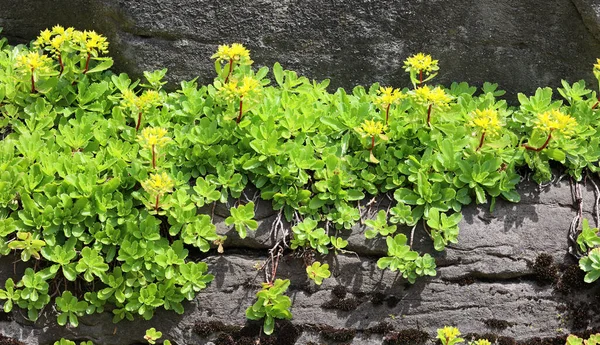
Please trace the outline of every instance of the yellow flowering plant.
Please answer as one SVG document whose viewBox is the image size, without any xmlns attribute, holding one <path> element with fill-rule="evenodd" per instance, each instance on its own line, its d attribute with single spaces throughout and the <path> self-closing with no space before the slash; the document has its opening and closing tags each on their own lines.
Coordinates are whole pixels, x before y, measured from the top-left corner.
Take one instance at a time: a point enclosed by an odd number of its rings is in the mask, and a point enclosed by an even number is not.
<svg viewBox="0 0 600 345">
<path fill-rule="evenodd" d="M 250 57 L 250 51 L 240 43 L 234 43 L 230 45 L 222 45 L 218 46 L 217 52 L 210 57 L 216 60 L 215 65 L 218 74 L 221 75 L 221 71 L 225 74 L 224 83 L 228 83 L 235 66 L 250 66 L 253 62 Z M 227 67 L 223 68 L 223 63 L 225 63 Z"/>
<path fill-rule="evenodd" d="M 486 135 L 491 136 L 495 136 L 499 134 L 503 126 L 498 109 L 488 108 L 484 109 L 477 109 L 471 114 L 471 118 L 467 123 L 470 127 L 474 128 L 480 135 L 480 139 L 478 147 L 477 146 L 476 151 L 479 151 L 483 145 Z"/>
<path fill-rule="evenodd" d="M 131 110 L 133 114 L 137 114 L 137 119 L 135 123 L 135 128 L 136 132 L 139 130 L 143 121 L 143 114 L 161 105 L 162 103 L 162 97 L 160 92 L 155 90 L 146 90 L 138 97 L 135 92 L 128 88 L 124 88 L 121 94 L 121 104 L 122 106 Z"/>
<path fill-rule="evenodd" d="M 535 129 L 547 135 L 545 142 L 539 147 L 533 147 L 526 143 L 522 145 L 525 149 L 538 152 L 546 148 L 550 142 L 553 133 L 557 133 L 562 136 L 567 138 L 575 134 L 577 123 L 576 119 L 569 115 L 565 114 L 558 109 L 553 109 L 546 112 L 538 113 L 533 121 Z"/>
<path fill-rule="evenodd" d="M 441 329 L 437 329 L 437 337 L 443 345 L 453 345 L 459 343 L 464 342 L 464 339 L 459 337 L 461 334 L 458 328 L 449 326 L 445 326 Z"/>
<path fill-rule="evenodd" d="M 228 102 L 233 102 L 239 99 L 239 106 L 238 115 L 236 119 L 236 123 L 239 124 L 242 118 L 244 110 L 244 101 L 260 94 L 262 87 L 261 82 L 253 76 L 245 76 L 240 80 L 234 78 L 223 84 L 219 84 L 217 87 L 219 97 Z"/>
<path fill-rule="evenodd" d="M 387 126 L 389 119 L 389 113 L 391 105 L 396 105 L 400 103 L 400 101 L 406 97 L 406 95 L 402 93 L 399 89 L 395 89 L 392 87 L 380 87 L 378 91 L 377 90 L 377 95 L 374 99 L 374 104 L 381 107 L 385 110 L 385 123 Z"/>
<path fill-rule="evenodd" d="M 152 164 L 152 168 L 156 171 L 157 163 L 157 150 L 163 147 L 172 140 L 170 137 L 166 136 L 168 132 L 166 129 L 157 127 L 145 127 L 141 132 L 141 134 L 137 137 L 142 147 L 146 148 L 151 150 L 152 158 L 151 162 Z"/>
<path fill-rule="evenodd" d="M 410 93 L 416 103 L 421 104 L 426 106 L 426 122 L 429 127 L 431 127 L 431 117 L 433 105 L 439 108 L 443 108 L 447 107 L 453 98 L 448 94 L 442 88 L 438 86 L 430 88 L 427 84 L 414 90 Z"/>
<path fill-rule="evenodd" d="M 45 74 L 51 74 L 53 70 L 52 65 L 52 60 L 47 55 L 41 54 L 36 51 L 24 51 L 16 58 L 16 62 L 15 66 L 18 71 L 24 75 L 30 75 L 30 80 L 31 86 L 30 90 L 31 94 L 36 92 L 36 80 L 38 75 Z"/>
<path fill-rule="evenodd" d="M 157 213 L 159 212 L 160 200 L 162 196 L 173 191 L 174 182 L 170 176 L 165 172 L 160 173 L 156 173 L 152 174 L 149 178 L 141 182 L 142 188 L 149 194 L 151 199 L 154 199 L 154 204 L 149 206 Z"/>
<path fill-rule="evenodd" d="M 371 141 L 369 149 L 370 155 L 370 161 L 373 163 L 379 163 L 379 160 L 376 159 L 373 153 L 373 150 L 375 146 L 375 138 L 378 137 L 385 142 L 389 138 L 385 135 L 385 131 L 388 127 L 382 123 L 378 121 L 370 120 L 365 120 L 361 125 L 355 129 L 358 134 L 362 137 L 370 137 Z"/>
<path fill-rule="evenodd" d="M 410 74 L 410 78 L 414 88 L 420 87 L 424 83 L 432 79 L 436 76 L 439 69 L 438 64 L 438 60 L 434 60 L 429 54 L 419 53 L 414 55 L 407 58 L 404 62 L 405 71 Z"/>
</svg>

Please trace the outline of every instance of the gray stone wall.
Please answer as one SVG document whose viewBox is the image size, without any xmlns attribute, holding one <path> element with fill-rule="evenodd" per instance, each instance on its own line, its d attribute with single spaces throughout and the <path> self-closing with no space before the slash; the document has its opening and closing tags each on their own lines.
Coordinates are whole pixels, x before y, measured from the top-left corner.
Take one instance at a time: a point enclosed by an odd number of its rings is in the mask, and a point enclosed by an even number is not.
<svg viewBox="0 0 600 345">
<path fill-rule="evenodd" d="M 169 80 L 177 82 L 196 77 L 202 82 L 210 81 L 213 76 L 211 56 L 219 43 L 242 42 L 250 48 L 257 65 L 271 66 L 276 61 L 309 77 L 318 79 L 331 78 L 332 86 L 350 88 L 356 85 L 369 85 L 374 82 L 397 86 L 409 85 L 401 64 L 407 56 L 422 51 L 430 53 L 440 60 L 441 71 L 438 81 L 445 84 L 455 81 L 465 81 L 479 86 L 485 81 L 497 82 L 513 97 L 518 92 L 530 93 L 538 86 L 558 86 L 561 79 L 576 81 L 580 79 L 593 80 L 591 69 L 596 57 L 600 57 L 600 7 L 595 0 L 468 0 L 457 1 L 445 0 L 378 0 L 284 0 L 278 1 L 136 0 L 3 0 L 0 15 L 0 25 L 12 42 L 26 42 L 34 38 L 40 30 L 58 24 L 85 29 L 95 29 L 109 37 L 111 55 L 117 60 L 116 69 L 139 75 L 144 70 L 169 67 Z"/>
</svg>

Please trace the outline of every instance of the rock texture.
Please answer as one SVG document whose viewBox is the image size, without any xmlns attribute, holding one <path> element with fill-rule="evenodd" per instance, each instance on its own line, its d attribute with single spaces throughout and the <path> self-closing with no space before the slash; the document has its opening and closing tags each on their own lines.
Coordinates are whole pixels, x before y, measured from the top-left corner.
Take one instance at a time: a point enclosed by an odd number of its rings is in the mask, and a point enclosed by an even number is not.
<svg viewBox="0 0 600 345">
<path fill-rule="evenodd" d="M 568 253 L 568 228 L 577 211 L 573 208 L 572 185 L 564 179 L 544 188 L 525 181 L 520 187 L 522 202 L 518 204 L 497 201 L 495 212 L 489 213 L 489 205 L 471 206 L 464 210 L 459 243 L 436 255 L 438 270 L 437 277 L 422 279 L 412 286 L 395 273 L 377 270 L 376 262 L 386 251 L 382 240 L 365 240 L 362 225 L 347 234 L 351 252 L 324 258 L 332 267 L 333 276 L 318 287 L 306 279 L 302 259 L 289 252 L 284 253 L 277 275 L 293 281 L 288 294 L 293 300 L 291 324 L 280 323 L 276 344 L 348 344 L 363 345 L 379 343 L 402 344 L 407 342 L 394 342 L 396 338 L 415 344 L 426 341 L 433 343 L 436 329 L 449 324 L 458 326 L 464 334 L 473 333 L 499 338 L 499 344 L 513 344 L 516 340 L 526 344 L 536 344 L 536 338 L 555 337 L 587 329 L 600 329 L 599 284 L 586 285 L 574 259 Z M 0 333 L 28 344 L 50 344 L 60 337 L 83 340 L 93 340 L 95 344 L 138 344 L 148 327 L 156 327 L 177 344 L 245 344 L 260 334 L 259 324 L 246 322 L 244 310 L 255 301 L 255 294 L 264 278 L 253 266 L 268 259 L 268 250 L 275 242 L 270 233 L 276 215 L 264 201 L 258 207 L 259 229 L 243 241 L 222 222 L 226 211 L 216 208 L 218 231 L 228 236 L 224 254 L 210 253 L 205 259 L 216 279 L 188 305 L 184 316 L 160 311 L 152 321 L 124 322 L 114 325 L 109 314 L 83 318 L 79 329 L 57 327 L 51 310 L 35 324 L 27 323 L 18 312 L 0 319 Z M 591 184 L 583 188 L 583 215 L 593 221 L 594 190 Z M 414 248 L 432 253 L 431 243 L 422 229 L 416 228 Z M 12 272 L 12 259 L 5 259 L 2 271 L 5 277 Z M 364 217 L 372 216 L 378 209 L 363 207 Z M 378 208 L 387 208 L 383 198 Z"/>
<path fill-rule="evenodd" d="M 438 81 L 445 84 L 462 80 L 479 86 L 485 81 L 497 82 L 513 96 L 518 92 L 530 93 L 539 86 L 558 86 L 561 79 L 593 81 L 591 67 L 600 53 L 600 7 L 595 0 L 549 0 L 542 3 L 535 0 L 397 1 L 387 0 L 373 1 L 305 0 L 261 1 L 153 0 L 56 0 L 51 1 L 25 0 L 21 1 L 4 1 L 0 15 L 0 26 L 13 42 L 26 42 L 34 38 L 40 30 L 58 23 L 83 29 L 95 29 L 107 35 L 111 43 L 110 50 L 118 69 L 140 76 L 141 71 L 169 67 L 169 80 L 176 82 L 197 77 L 204 83 L 213 77 L 211 56 L 219 43 L 242 42 L 251 48 L 256 64 L 270 66 L 278 60 L 284 67 L 316 79 L 331 78 L 333 87 L 342 86 L 347 88 L 379 82 L 396 86 L 408 86 L 408 80 L 401 63 L 406 57 L 420 51 L 428 52 L 440 60 L 441 70 Z"/>
</svg>

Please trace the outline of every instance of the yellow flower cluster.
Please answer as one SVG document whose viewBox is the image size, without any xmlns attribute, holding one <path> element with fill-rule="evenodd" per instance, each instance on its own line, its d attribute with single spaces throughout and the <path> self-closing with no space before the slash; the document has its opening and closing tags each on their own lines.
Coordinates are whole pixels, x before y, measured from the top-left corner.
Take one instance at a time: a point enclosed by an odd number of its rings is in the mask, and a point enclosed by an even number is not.
<svg viewBox="0 0 600 345">
<path fill-rule="evenodd" d="M 479 129 L 483 132 L 485 132 L 490 135 L 495 135 L 501 130 L 502 124 L 500 120 L 498 111 L 495 109 L 488 109 L 481 110 L 476 108 L 473 118 L 467 123 L 471 126 Z"/>
<path fill-rule="evenodd" d="M 489 340 L 485 339 L 479 339 L 475 341 L 471 344 L 474 345 L 491 345 L 491 342 Z"/>
<path fill-rule="evenodd" d="M 148 148 L 154 147 L 159 148 L 171 141 L 170 137 L 166 136 L 168 132 L 166 129 L 158 127 L 147 127 L 142 130 L 140 135 L 138 135 L 138 139 L 143 147 Z"/>
<path fill-rule="evenodd" d="M 543 113 L 539 113 L 534 121 L 535 125 L 535 128 L 545 132 L 550 132 L 556 130 L 562 134 L 567 136 L 574 135 L 577 124 L 576 120 L 572 117 L 563 113 L 556 109 L 554 109 Z"/>
<path fill-rule="evenodd" d="M 16 61 L 16 68 L 20 70 L 25 73 L 28 73 L 33 71 L 42 72 L 42 73 L 52 71 L 52 60 L 46 55 L 39 54 L 38 52 L 31 51 L 17 56 Z"/>
<path fill-rule="evenodd" d="M 406 72 L 414 71 L 418 72 L 420 71 L 424 72 L 428 74 L 435 71 L 439 70 L 438 64 L 438 60 L 434 60 L 430 55 L 426 55 L 423 53 L 419 53 L 409 57 L 405 60 L 404 65 Z"/>
<path fill-rule="evenodd" d="M 438 86 L 433 89 L 426 85 L 422 86 L 424 87 L 417 88 L 414 92 L 418 100 L 423 103 L 432 104 L 436 105 L 441 106 L 447 105 L 452 99 L 443 89 Z"/>
<path fill-rule="evenodd" d="M 597 59 L 597 63 L 595 64 L 594 65 L 593 70 L 594 68 L 594 72 L 600 72 L 600 59 Z"/>
<path fill-rule="evenodd" d="M 378 91 L 378 95 L 373 102 L 378 105 L 385 106 L 399 103 L 401 99 L 405 98 L 405 95 L 400 92 L 401 91 L 392 87 L 381 87 Z"/>
<path fill-rule="evenodd" d="M 442 330 L 441 332 L 445 339 L 450 340 L 452 340 L 456 338 L 461 334 L 458 328 L 455 327 L 445 326 Z"/>
<path fill-rule="evenodd" d="M 71 27 L 67 28 L 58 25 L 49 30 L 43 30 L 34 42 L 34 46 L 39 49 L 43 49 L 48 51 L 54 56 L 59 56 L 62 52 L 72 50 L 78 51 L 83 55 L 89 55 L 96 57 L 101 53 L 105 54 L 108 53 L 108 43 L 106 37 L 98 34 L 94 31 L 79 31 Z"/>
<path fill-rule="evenodd" d="M 254 62 L 250 58 L 250 54 L 249 50 L 245 48 L 242 44 L 236 43 L 231 44 L 233 45 L 220 45 L 216 53 L 211 56 L 212 59 L 216 59 L 220 61 L 233 61 L 241 65 L 250 65 Z"/>
<path fill-rule="evenodd" d="M 382 122 L 371 120 L 365 120 L 360 126 L 355 129 L 361 136 L 366 137 L 372 137 L 377 136 L 384 141 L 388 139 L 384 132 L 387 128 Z"/>
<path fill-rule="evenodd" d="M 236 79 L 232 79 L 227 83 L 221 86 L 218 91 L 219 95 L 228 101 L 232 101 L 240 98 L 244 98 L 249 95 L 252 94 L 260 93 L 260 89 L 261 85 L 259 81 L 252 77 L 245 76 L 241 82 Z"/>
<path fill-rule="evenodd" d="M 174 182 L 170 176 L 167 173 L 163 172 L 159 174 L 153 174 L 146 180 L 141 183 L 143 189 L 152 195 L 162 195 L 166 193 L 172 192 L 174 186 Z"/>
<path fill-rule="evenodd" d="M 126 107 L 132 108 L 136 108 L 139 110 L 144 110 L 157 105 L 161 104 L 161 97 L 158 91 L 152 90 L 148 90 L 144 91 L 140 97 L 136 96 L 134 92 L 128 89 L 122 93 L 122 100 L 121 104 Z"/>
</svg>

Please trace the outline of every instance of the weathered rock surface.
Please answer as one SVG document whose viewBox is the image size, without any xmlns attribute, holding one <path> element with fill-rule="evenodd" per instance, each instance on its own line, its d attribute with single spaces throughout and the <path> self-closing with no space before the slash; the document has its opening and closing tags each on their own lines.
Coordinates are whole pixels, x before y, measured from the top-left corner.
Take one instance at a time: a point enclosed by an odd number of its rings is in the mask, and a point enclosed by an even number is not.
<svg viewBox="0 0 600 345">
<path fill-rule="evenodd" d="M 352 337 L 345 342 L 356 345 L 381 343 L 383 338 L 395 336 L 391 330 L 419 329 L 434 337 L 436 329 L 448 324 L 458 326 L 463 333 L 493 334 L 523 341 L 537 337 L 553 337 L 572 332 L 600 327 L 600 313 L 598 309 L 598 284 L 581 287 L 581 275 L 568 251 L 567 229 L 577 212 L 573 207 L 572 186 L 565 180 L 542 188 L 529 182 L 522 183 L 519 188 L 523 201 L 516 205 L 499 200 L 493 213 L 489 212 L 488 205 L 472 206 L 464 209 L 459 243 L 435 255 L 438 263 L 437 277 L 421 279 L 411 286 L 396 273 L 378 270 L 376 260 L 385 254 L 385 244 L 380 240 L 365 240 L 360 225 L 347 234 L 352 252 L 324 258 L 332 267 L 333 277 L 325 280 L 322 286 L 317 286 L 307 280 L 302 259 L 287 251 L 281 260 L 277 277 L 292 279 L 289 295 L 292 299 L 293 324 L 298 334 L 296 344 L 317 343 L 334 345 L 330 332 L 344 330 L 343 336 Z M 0 334 L 16 338 L 27 344 L 50 344 L 60 337 L 94 340 L 94 344 L 138 344 L 147 328 L 156 327 L 177 344 L 203 344 L 217 340 L 218 333 L 199 335 L 195 330 L 211 321 L 220 321 L 226 325 L 240 327 L 246 323 L 245 309 L 255 301 L 255 294 L 265 277 L 254 266 L 268 259 L 268 250 L 275 242 L 270 233 L 276 212 L 271 211 L 268 203 L 261 201 L 257 214 L 261 219 L 259 229 L 244 240 L 239 239 L 234 231 L 217 219 L 227 216 L 223 210 L 216 208 L 218 231 L 228 236 L 224 255 L 213 253 L 205 259 L 216 279 L 187 306 L 184 315 L 161 311 L 150 321 L 123 322 L 116 325 L 112 324 L 110 314 L 83 318 L 80 327 L 76 329 L 58 327 L 50 310 L 35 324 L 28 323 L 18 312 L 11 314 L 12 320 L 0 320 Z M 583 215 L 593 221 L 594 190 L 590 185 L 583 189 Z M 422 228 L 417 228 L 415 235 L 415 249 L 432 253 L 431 244 Z M 12 273 L 12 260 L 4 260 L 2 280 Z M 253 336 L 260 332 L 257 326 Z"/>
<path fill-rule="evenodd" d="M 209 59 L 219 43 L 241 42 L 249 46 L 257 65 L 271 66 L 277 60 L 285 67 L 316 79 L 332 78 L 332 86 L 351 87 L 376 82 L 407 87 L 408 81 L 402 62 L 406 57 L 420 51 L 428 52 L 440 60 L 441 71 L 438 80 L 445 85 L 458 80 L 480 85 L 485 81 L 497 82 L 513 96 L 518 92 L 530 93 L 539 86 L 558 86 L 561 79 L 593 81 L 591 67 L 600 53 L 600 7 L 595 0 L 549 0 L 542 3 L 535 0 L 399 1 L 324 1 L 318 0 L 296 1 L 247 1 L 231 0 L 220 1 L 192 0 L 159 1 L 95 0 L 12 1 L 4 0 L 0 17 L 0 26 L 13 42 L 25 42 L 34 38 L 40 30 L 58 23 L 83 29 L 95 29 L 109 36 L 111 55 L 117 60 L 116 69 L 140 75 L 143 70 L 169 68 L 169 80 L 177 82 L 199 76 L 201 82 L 213 79 L 213 62 Z"/>
</svg>

